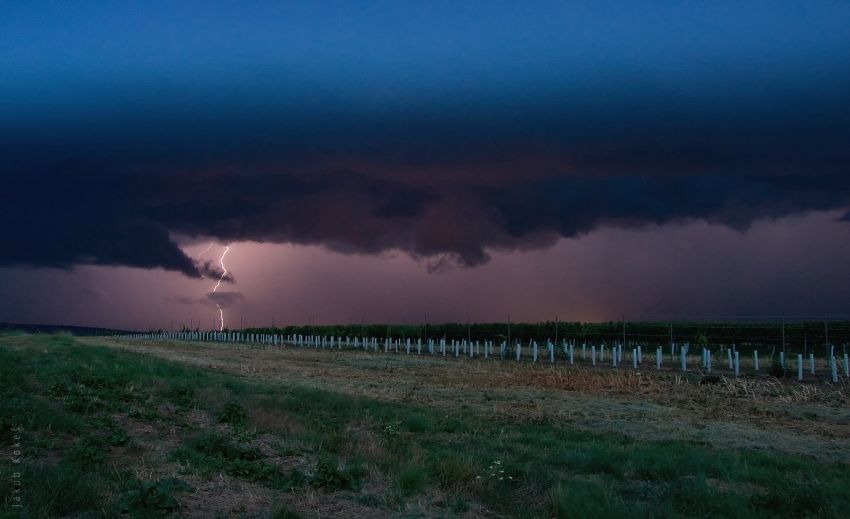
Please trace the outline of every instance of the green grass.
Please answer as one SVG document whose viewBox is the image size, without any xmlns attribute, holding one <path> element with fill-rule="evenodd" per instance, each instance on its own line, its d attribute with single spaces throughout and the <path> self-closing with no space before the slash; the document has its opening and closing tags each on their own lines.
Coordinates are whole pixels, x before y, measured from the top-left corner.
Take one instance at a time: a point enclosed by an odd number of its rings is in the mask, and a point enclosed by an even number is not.
<svg viewBox="0 0 850 519">
<path fill-rule="evenodd" d="M 640 441 L 615 434 L 586 433 L 558 423 L 517 424 L 497 421 L 472 412 L 440 412 L 424 406 L 391 403 L 304 387 L 258 382 L 123 351 L 87 345 L 84 340 L 62 335 L 18 336 L 0 336 L 0 444 L 6 451 L 12 444 L 11 427 L 23 425 L 23 465 L 0 464 L 0 481 L 9 482 L 12 471 L 21 471 L 25 510 L 30 517 L 82 516 L 109 517 L 123 512 L 136 516 L 159 516 L 180 513 L 180 496 L 193 491 L 184 479 L 212 477 L 220 473 L 288 495 L 310 489 L 402 514 L 408 504 L 425 501 L 430 515 L 458 515 L 477 508 L 510 517 L 669 517 L 692 516 L 766 517 L 778 515 L 837 517 L 845 514 L 850 504 L 850 471 L 847 466 L 793 456 L 743 450 L 719 450 L 693 443 Z M 122 414 L 161 430 L 178 427 L 179 443 L 161 462 L 180 462 L 182 475 L 143 481 L 129 477 L 145 450 L 113 418 Z M 11 485 L 0 485 L 0 515 L 14 516 Z M 191 410 L 207 412 L 214 426 L 199 429 L 183 418 Z M 274 457 L 251 444 L 262 435 L 276 438 Z M 291 505 L 280 506 L 268 516 L 295 517 Z M 257 419 L 252 409 L 286 418 L 285 422 Z M 273 458 L 280 455 L 299 460 L 299 466 L 280 466 Z M 350 432 L 359 428 L 370 434 L 361 437 Z M 166 416 L 165 405 L 173 406 L 173 414 Z"/>
<path fill-rule="evenodd" d="M 101 513 L 101 494 L 105 481 L 99 475 L 83 469 L 73 463 L 67 462 L 50 469 L 25 468 L 23 485 L 25 509 L 34 517 L 62 517 L 83 512 Z M 8 479 L 4 477 L 4 482 Z"/>
<path fill-rule="evenodd" d="M 185 482 L 177 478 L 165 478 L 156 481 L 136 482 L 121 498 L 119 507 L 121 512 L 133 517 L 167 517 L 180 508 L 176 497 L 177 492 L 187 492 L 192 491 L 192 487 Z"/>
<path fill-rule="evenodd" d="M 245 409 L 237 402 L 228 402 L 224 407 L 218 417 L 219 422 L 226 423 L 236 426 L 241 426 L 245 424 L 247 420 L 247 414 Z"/>
<path fill-rule="evenodd" d="M 334 456 L 325 454 L 319 458 L 316 470 L 310 481 L 311 485 L 331 491 L 346 490 L 356 490 L 360 485 L 363 475 L 363 469 L 360 463 L 356 461 L 341 466 L 341 461 Z"/>
<path fill-rule="evenodd" d="M 414 466 L 410 466 L 401 470 L 398 479 L 398 487 L 402 494 L 409 496 L 421 492 L 425 487 L 427 483 L 428 477 L 426 470 L 420 467 Z"/>
</svg>

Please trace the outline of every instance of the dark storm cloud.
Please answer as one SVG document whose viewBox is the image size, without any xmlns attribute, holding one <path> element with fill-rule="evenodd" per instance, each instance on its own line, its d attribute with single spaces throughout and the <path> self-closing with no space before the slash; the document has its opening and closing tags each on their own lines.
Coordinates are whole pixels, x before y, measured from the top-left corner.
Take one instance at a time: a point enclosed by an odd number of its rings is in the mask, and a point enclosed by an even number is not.
<svg viewBox="0 0 850 519">
<path fill-rule="evenodd" d="M 689 113 L 671 114 L 661 125 L 657 114 L 647 114 L 616 127 L 603 112 L 575 123 L 566 109 L 546 115 L 502 116 L 496 106 L 488 127 L 473 114 L 466 120 L 389 124 L 401 118 L 396 114 L 382 124 L 315 123 L 301 129 L 276 123 L 242 134 L 225 125 L 202 128 L 194 138 L 188 130 L 176 148 L 170 139 L 187 121 L 162 117 L 163 138 L 128 124 L 76 131 L 62 130 L 45 141 L 34 132 L 4 128 L 1 207 L 4 248 L 0 249 L 0 264 L 66 268 L 79 264 L 121 265 L 176 270 L 191 276 L 217 277 L 222 274 L 214 260 L 198 265 L 182 253 L 175 236 L 207 237 L 226 242 L 244 240 L 320 244 L 342 252 L 373 253 L 395 248 L 429 260 L 429 269 L 438 271 L 455 261 L 471 267 L 488 261 L 487 249 L 526 249 L 550 245 L 559 237 L 573 237 L 603 226 L 640 226 L 700 218 L 744 231 L 753 221 L 809 211 L 845 208 L 850 204 L 850 153 L 846 147 L 850 125 L 847 109 L 833 109 L 802 117 L 792 110 L 776 124 L 764 125 L 742 105 L 740 114 L 692 121 Z M 237 142 L 219 146 L 232 137 Z"/>
<path fill-rule="evenodd" d="M 471 267 L 488 261 L 488 250 L 532 249 L 606 226 L 632 227 L 700 219 L 744 231 L 756 220 L 850 206 L 850 45 L 847 28 L 850 10 L 839 5 L 767 9 L 740 3 L 671 9 L 658 5 L 627 9 L 617 3 L 589 9 L 559 2 L 522 12 L 489 5 L 488 16 L 446 7 L 410 15 L 409 8 L 388 6 L 327 16 L 326 6 L 289 13 L 212 9 L 203 16 L 169 12 L 169 3 L 147 12 L 23 8 L 0 36 L 14 50 L 0 65 L 0 266 L 71 267 L 82 263 L 170 269 L 195 277 L 220 275 L 214 262 L 198 265 L 181 251 L 179 240 L 200 238 L 323 245 L 337 251 L 369 254 L 396 248 L 423 259 L 432 272 L 457 262 Z M 81 23 L 66 23 L 68 15 L 82 17 Z M 795 12 L 808 12 L 803 24 Z"/>
<path fill-rule="evenodd" d="M 703 172 L 701 163 L 692 168 L 667 166 L 665 157 L 643 156 L 639 173 L 628 172 L 629 158 L 601 173 L 591 166 L 551 165 L 524 178 L 521 171 L 495 171 L 485 184 L 465 177 L 462 168 L 439 184 L 400 169 L 397 181 L 386 177 L 385 166 L 355 171 L 315 165 L 307 171 L 281 163 L 247 168 L 202 165 L 195 169 L 123 168 L 100 171 L 85 170 L 72 164 L 62 170 L 33 172 L 30 182 L 13 182 L 15 175 L 6 175 L 3 205 L 4 243 L 0 256 L 0 264 L 64 267 L 85 263 L 178 270 L 192 276 L 218 277 L 222 273 L 215 262 L 194 263 L 182 253 L 172 235 L 212 237 L 223 242 L 243 240 L 321 244 L 342 252 L 371 253 L 398 248 L 415 256 L 431 258 L 432 270 L 442 270 L 450 258 L 470 267 L 488 261 L 487 249 L 523 249 L 550 245 L 556 238 L 577 236 L 603 226 L 636 227 L 698 218 L 744 231 L 754 220 L 850 206 L 850 177 L 847 163 L 838 157 L 811 157 L 811 161 L 771 174 L 760 161 L 736 162 L 733 170 Z"/>
<path fill-rule="evenodd" d="M 4 169 L 0 178 L 4 187 L 0 201 L 4 246 L 0 251 L 0 265 L 21 265 L 64 268 L 79 264 L 123 265 L 147 268 L 162 268 L 180 271 L 191 276 L 200 276 L 199 271 L 170 238 L 168 228 L 141 212 L 145 192 L 136 191 L 135 185 L 143 179 L 124 175 L 92 174 L 84 169 L 77 169 L 74 164 L 58 170 L 35 171 Z"/>
<path fill-rule="evenodd" d="M 235 283 L 236 281 L 232 272 L 225 273 L 218 262 L 208 261 L 196 261 L 195 266 L 201 276 L 216 280 L 221 280 L 222 282 Z"/>
</svg>

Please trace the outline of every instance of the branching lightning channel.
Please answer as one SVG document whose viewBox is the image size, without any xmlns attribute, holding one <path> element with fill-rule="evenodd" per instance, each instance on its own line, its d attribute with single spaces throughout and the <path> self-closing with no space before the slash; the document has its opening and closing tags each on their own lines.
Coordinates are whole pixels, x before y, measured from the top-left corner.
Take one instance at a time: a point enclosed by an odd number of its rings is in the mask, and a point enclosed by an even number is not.
<svg viewBox="0 0 850 519">
<path fill-rule="evenodd" d="M 198 258 L 211 249 L 214 244 L 215 243 L 210 243 L 205 249 L 198 254 Z"/>
<path fill-rule="evenodd" d="M 220 258 L 220 265 L 222 269 L 222 273 L 214 287 L 212 288 L 211 293 L 215 293 L 220 286 L 223 280 L 228 273 L 226 268 L 224 262 L 225 257 L 230 249 L 230 247 L 226 246 Z M 220 303 L 215 303 L 218 309 L 220 314 L 220 330 L 218 331 L 223 331 L 224 325 L 224 321 L 223 310 Z"/>
</svg>

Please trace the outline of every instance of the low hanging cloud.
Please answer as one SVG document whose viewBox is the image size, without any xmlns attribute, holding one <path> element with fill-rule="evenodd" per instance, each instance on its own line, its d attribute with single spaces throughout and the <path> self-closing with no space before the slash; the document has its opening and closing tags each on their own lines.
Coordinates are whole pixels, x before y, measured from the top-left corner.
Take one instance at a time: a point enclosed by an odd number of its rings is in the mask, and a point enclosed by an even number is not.
<svg viewBox="0 0 850 519">
<path fill-rule="evenodd" d="M 316 179 L 293 191 L 269 188 L 267 183 L 296 183 L 294 177 L 281 173 L 249 175 L 233 173 L 213 177 L 186 175 L 194 183 L 220 186 L 219 193 L 169 202 L 171 187 L 165 178 L 156 181 L 161 189 L 134 195 L 107 193 L 59 211 L 38 201 L 53 198 L 50 193 L 31 197 L 22 192 L 16 213 L 22 224 L 6 231 L 6 243 L 19 243 L 0 252 L 0 264 L 65 267 L 83 263 L 177 270 L 191 276 L 235 282 L 213 262 L 195 263 L 184 255 L 172 235 L 203 236 L 225 242 L 244 240 L 323 245 L 338 251 L 369 254 L 395 248 L 428 260 L 429 269 L 437 272 L 454 263 L 472 267 L 488 261 L 488 250 L 528 249 L 549 246 L 559 238 L 580 236 L 603 226 L 633 227 L 699 219 L 744 231 L 754 220 L 847 207 L 850 179 L 846 174 L 718 175 L 604 175 L 579 178 L 568 175 L 534 181 L 510 180 L 499 186 L 450 185 L 444 188 L 372 179 L 360 172 L 318 174 Z M 99 223 L 101 216 L 114 210 L 119 214 L 106 227 Z M 380 186 L 379 193 L 362 187 L 360 183 Z M 136 214 L 126 213 L 127 206 L 136 206 Z"/>
<path fill-rule="evenodd" d="M 219 262 L 205 261 L 198 261 L 196 260 L 194 264 L 199 274 L 204 277 L 216 280 L 220 280 L 224 283 L 234 283 L 236 282 L 234 274 L 230 271 L 225 272 L 221 267 Z"/>
<path fill-rule="evenodd" d="M 711 114 L 710 104 L 688 111 L 675 102 L 657 114 L 648 99 L 614 100 L 604 112 L 578 111 L 570 100 L 544 110 L 532 104 L 524 111 L 508 111 L 496 104 L 468 113 L 415 118 L 417 111 L 400 109 L 378 117 L 282 117 L 253 113 L 198 129 L 190 118 L 165 113 L 129 114 L 115 122 L 87 126 L 72 117 L 45 128 L 0 123 L 0 235 L 0 267 L 19 266 L 68 268 L 83 264 L 160 268 L 196 277 L 220 278 L 222 271 L 214 261 L 196 263 L 181 250 L 181 238 L 321 245 L 345 253 L 369 254 L 398 249 L 423 260 L 434 273 L 456 264 L 472 267 L 486 263 L 492 250 L 524 250 L 550 246 L 559 239 L 580 236 L 603 227 L 635 227 L 701 220 L 744 231 L 755 221 L 815 211 L 846 210 L 850 205 L 850 117 L 850 87 L 822 100 L 809 113 L 801 110 L 805 100 L 785 99 L 768 122 L 742 103 Z M 216 303 L 234 304 L 240 297 L 217 292 Z"/>
</svg>

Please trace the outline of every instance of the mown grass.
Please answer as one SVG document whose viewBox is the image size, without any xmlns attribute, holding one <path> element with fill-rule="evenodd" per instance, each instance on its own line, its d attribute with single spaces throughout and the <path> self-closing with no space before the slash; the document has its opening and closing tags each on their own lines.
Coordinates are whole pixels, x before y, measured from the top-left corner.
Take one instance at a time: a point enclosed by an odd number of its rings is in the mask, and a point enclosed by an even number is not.
<svg viewBox="0 0 850 519">
<path fill-rule="evenodd" d="M 2 481 L 9 482 L 12 471 L 21 471 L 24 512 L 29 517 L 83 516 L 108 517 L 118 514 L 145 517 L 179 514 L 181 497 L 194 491 L 185 479 L 214 477 L 220 474 L 262 486 L 282 499 L 307 489 L 405 516 L 425 502 L 425 515 L 450 516 L 478 512 L 515 517 L 644 517 L 713 516 L 735 517 L 790 516 L 842 517 L 850 505 L 850 471 L 847 466 L 791 456 L 744 450 L 719 450 L 695 443 L 641 441 L 614 434 L 586 433 L 558 423 L 503 423 L 474 411 L 445 414 L 429 407 L 385 402 L 303 387 L 259 382 L 124 351 L 86 345 L 85 341 L 62 335 L 0 336 L 0 442 L 6 451 L 12 444 L 12 427 L 23 426 L 22 465 L 2 464 Z M 163 459 L 180 465 L 180 475 L 140 480 L 134 465 L 146 451 L 111 417 L 122 414 L 158 427 L 179 427 L 181 440 Z M 16 517 L 11 484 L 0 485 L 0 514 Z M 196 428 L 182 418 L 192 410 L 207 412 L 213 426 Z M 275 439 L 275 455 L 265 454 L 252 443 L 267 436 Z M 296 517 L 290 504 L 268 511 L 268 516 Z M 279 458 L 299 461 L 289 466 L 278 464 Z"/>
</svg>

